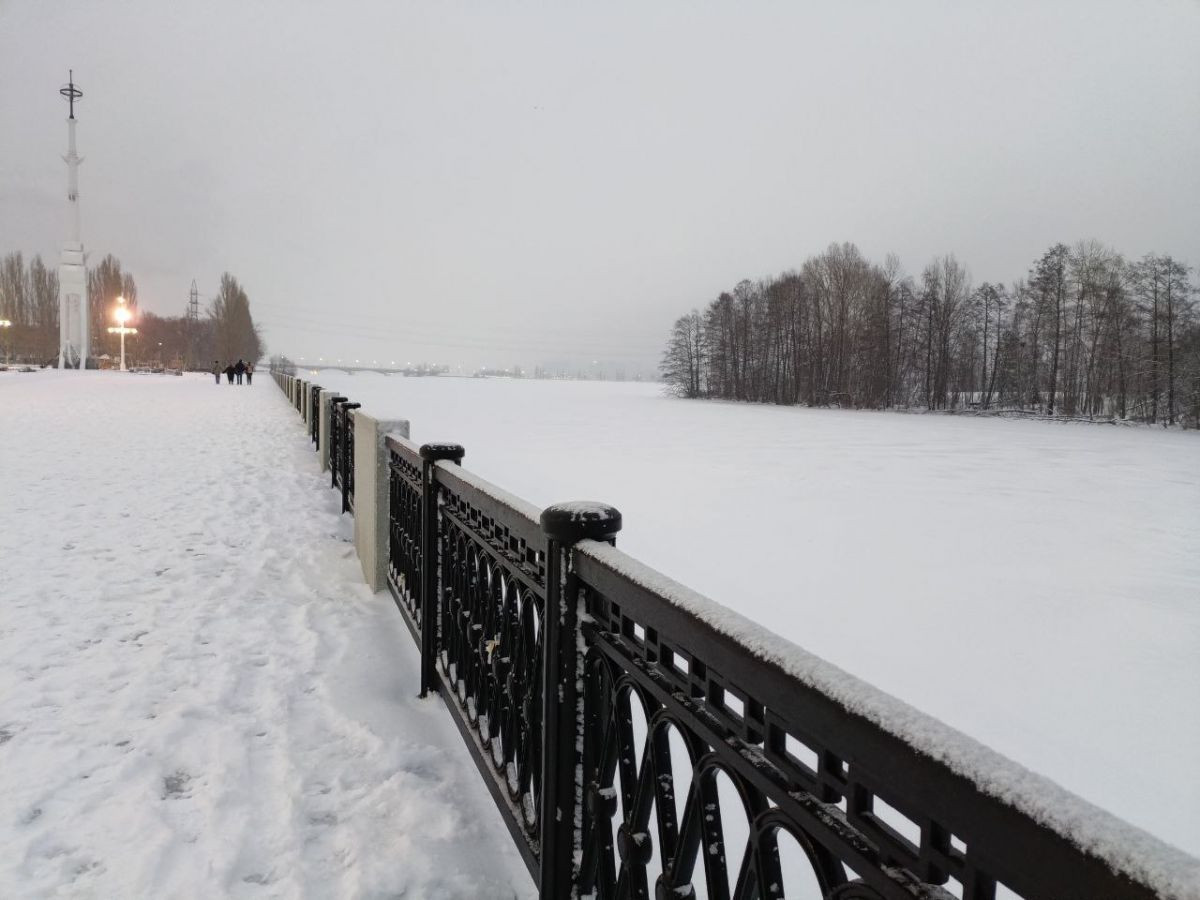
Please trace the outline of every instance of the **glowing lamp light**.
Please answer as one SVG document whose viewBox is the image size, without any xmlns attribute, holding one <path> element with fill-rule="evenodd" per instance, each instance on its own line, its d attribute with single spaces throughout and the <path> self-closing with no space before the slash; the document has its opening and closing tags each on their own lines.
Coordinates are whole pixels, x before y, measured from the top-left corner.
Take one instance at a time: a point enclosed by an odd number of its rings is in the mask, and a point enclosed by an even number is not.
<svg viewBox="0 0 1200 900">
<path fill-rule="evenodd" d="M 126 323 L 132 318 L 132 314 L 125 305 L 127 301 L 123 296 L 119 296 L 115 299 L 118 305 L 114 312 L 114 317 L 119 324 L 115 327 L 108 328 L 108 333 L 116 333 L 120 335 L 121 343 L 121 352 L 120 371 L 127 371 L 125 352 L 125 334 L 136 334 L 138 329 L 126 327 Z"/>
</svg>

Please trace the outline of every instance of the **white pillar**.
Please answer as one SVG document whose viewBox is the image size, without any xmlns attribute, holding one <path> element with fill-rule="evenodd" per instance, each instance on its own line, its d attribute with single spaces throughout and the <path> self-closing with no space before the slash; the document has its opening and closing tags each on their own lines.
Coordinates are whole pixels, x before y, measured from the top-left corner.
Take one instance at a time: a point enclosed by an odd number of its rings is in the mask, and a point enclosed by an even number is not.
<svg viewBox="0 0 1200 900">
<path fill-rule="evenodd" d="M 80 213 L 78 199 L 78 167 L 83 161 L 76 150 L 76 121 L 73 115 L 73 104 L 80 94 L 72 96 L 71 116 L 68 120 L 68 153 L 63 158 L 68 168 L 68 239 L 63 244 L 60 258 L 59 283 L 60 348 L 58 364 L 60 368 L 77 366 L 83 369 L 91 352 L 90 343 L 90 328 L 85 256 L 81 239 Z M 71 92 L 75 91 L 72 81 Z"/>
<path fill-rule="evenodd" d="M 390 431 L 408 438 L 410 425 L 407 420 L 377 420 L 365 414 L 359 408 L 354 414 L 354 539 L 365 581 L 372 590 L 377 592 L 387 587 L 389 528 L 389 455 L 386 445 L 386 436 Z"/>
</svg>

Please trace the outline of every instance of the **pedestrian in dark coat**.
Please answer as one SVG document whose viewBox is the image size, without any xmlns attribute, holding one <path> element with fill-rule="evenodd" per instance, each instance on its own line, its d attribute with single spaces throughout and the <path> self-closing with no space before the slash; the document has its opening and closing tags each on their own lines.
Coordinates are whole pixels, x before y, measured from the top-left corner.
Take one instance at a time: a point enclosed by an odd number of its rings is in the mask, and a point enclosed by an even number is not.
<svg viewBox="0 0 1200 900">
<path fill-rule="evenodd" d="M 231 386 L 234 382 L 235 369 L 233 365 L 227 365 L 224 371 L 227 377 L 227 381 Z"/>
<path fill-rule="evenodd" d="M 235 367 L 236 380 L 237 384 L 242 384 L 244 374 L 246 370 L 246 365 L 240 358 Z"/>
<path fill-rule="evenodd" d="M 246 368 L 245 373 L 247 387 L 252 384 L 252 378 L 254 371 L 254 365 L 252 362 L 246 364 Z"/>
<path fill-rule="evenodd" d="M 214 375 L 215 383 L 219 385 L 222 371 L 218 360 L 213 360 L 212 373 Z"/>
</svg>

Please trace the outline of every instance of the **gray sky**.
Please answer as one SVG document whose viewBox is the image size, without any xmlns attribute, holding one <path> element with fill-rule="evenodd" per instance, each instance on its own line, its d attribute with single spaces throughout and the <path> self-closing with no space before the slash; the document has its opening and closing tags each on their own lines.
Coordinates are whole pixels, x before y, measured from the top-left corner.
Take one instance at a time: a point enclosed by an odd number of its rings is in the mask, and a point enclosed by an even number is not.
<svg viewBox="0 0 1200 900">
<path fill-rule="evenodd" d="M 242 279 L 271 350 L 295 355 L 503 366 L 572 361 L 651 371 L 673 318 L 737 282 L 794 267 L 832 241 L 853 240 L 873 259 L 895 251 L 910 273 L 939 253 L 956 252 L 977 281 L 1018 278 L 1049 243 L 1096 237 L 1130 256 L 1159 250 L 1200 265 L 1200 2 L 792 3 L 350 3 L 111 0 L 101 3 L 0 0 L 0 253 L 18 249 L 54 260 L 65 230 L 65 102 L 56 95 L 71 66 L 85 95 L 78 113 L 84 243 L 93 254 L 114 253 L 137 278 L 144 309 L 180 315 L 193 276 L 207 300 L 225 269 Z"/>
</svg>

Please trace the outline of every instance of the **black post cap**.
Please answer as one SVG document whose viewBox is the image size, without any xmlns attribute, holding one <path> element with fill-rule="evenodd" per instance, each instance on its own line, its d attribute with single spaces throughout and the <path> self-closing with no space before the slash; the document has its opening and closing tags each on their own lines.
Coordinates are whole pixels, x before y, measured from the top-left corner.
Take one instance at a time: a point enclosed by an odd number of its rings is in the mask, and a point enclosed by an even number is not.
<svg viewBox="0 0 1200 900">
<path fill-rule="evenodd" d="M 430 461 L 449 460 L 459 465 L 465 454 L 465 450 L 461 445 L 452 443 L 425 443 L 419 449 L 419 454 L 423 460 Z"/>
<path fill-rule="evenodd" d="M 607 504 L 590 501 L 573 501 L 553 505 L 545 509 L 540 516 L 540 522 L 543 529 L 550 538 L 562 544 L 572 544 L 584 539 L 611 541 L 622 525 L 621 513 L 614 507 Z"/>
</svg>

